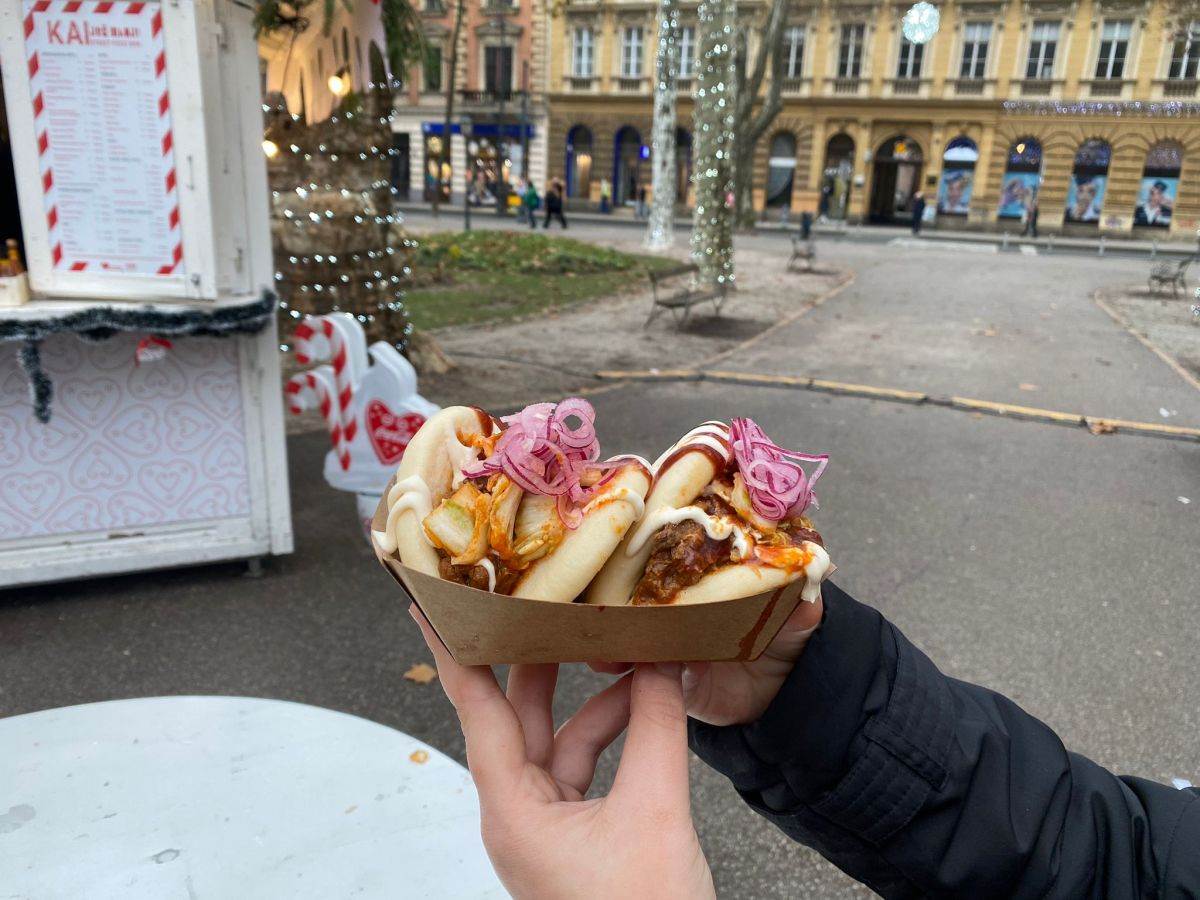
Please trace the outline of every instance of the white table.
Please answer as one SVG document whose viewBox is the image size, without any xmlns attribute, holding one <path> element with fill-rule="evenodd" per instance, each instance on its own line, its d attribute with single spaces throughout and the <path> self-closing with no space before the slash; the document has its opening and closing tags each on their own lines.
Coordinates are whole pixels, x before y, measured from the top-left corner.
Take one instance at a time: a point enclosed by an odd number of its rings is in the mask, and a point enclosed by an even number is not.
<svg viewBox="0 0 1200 900">
<path fill-rule="evenodd" d="M 437 751 L 396 730 L 346 714 L 289 702 L 230 697 L 164 697 L 96 703 L 0 719 L 0 894 L 5 898 L 221 898 L 462 898 L 507 896 L 493 873 L 479 838 L 477 798 L 467 770 Z"/>
</svg>

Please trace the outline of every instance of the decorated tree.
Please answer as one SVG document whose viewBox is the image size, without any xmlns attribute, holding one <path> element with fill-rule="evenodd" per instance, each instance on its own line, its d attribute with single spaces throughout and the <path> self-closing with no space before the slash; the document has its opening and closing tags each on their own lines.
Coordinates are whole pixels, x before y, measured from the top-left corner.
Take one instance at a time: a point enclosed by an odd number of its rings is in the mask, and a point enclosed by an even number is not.
<svg viewBox="0 0 1200 900">
<path fill-rule="evenodd" d="M 652 135 L 652 199 L 645 241 L 647 248 L 657 251 L 669 248 L 673 243 L 674 209 L 676 201 L 676 87 L 680 58 L 678 0 L 659 0 L 659 32 Z"/>
<path fill-rule="evenodd" d="M 700 279 L 705 285 L 731 287 L 734 281 L 733 236 L 733 157 L 735 140 L 734 31 L 736 0 L 702 0 L 698 7 L 699 67 L 694 116 L 694 167 L 695 199 L 691 245 L 693 256 L 700 268 Z"/>
</svg>

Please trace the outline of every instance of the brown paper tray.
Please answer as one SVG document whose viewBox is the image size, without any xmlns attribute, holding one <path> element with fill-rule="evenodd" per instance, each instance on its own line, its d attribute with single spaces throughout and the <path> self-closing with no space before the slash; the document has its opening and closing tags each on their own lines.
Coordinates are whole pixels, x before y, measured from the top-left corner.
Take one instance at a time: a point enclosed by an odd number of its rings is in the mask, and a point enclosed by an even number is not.
<svg viewBox="0 0 1200 900">
<path fill-rule="evenodd" d="M 762 653 L 800 601 L 803 578 L 781 588 L 745 598 L 684 606 L 604 606 L 524 599 L 482 591 L 430 576 L 402 565 L 394 554 L 385 556 L 376 548 L 377 557 L 407 597 L 417 604 L 456 661 L 464 665 L 516 663 L 604 661 L 633 662 L 753 660 Z M 385 527 L 388 484 L 372 524 L 377 531 Z"/>
</svg>

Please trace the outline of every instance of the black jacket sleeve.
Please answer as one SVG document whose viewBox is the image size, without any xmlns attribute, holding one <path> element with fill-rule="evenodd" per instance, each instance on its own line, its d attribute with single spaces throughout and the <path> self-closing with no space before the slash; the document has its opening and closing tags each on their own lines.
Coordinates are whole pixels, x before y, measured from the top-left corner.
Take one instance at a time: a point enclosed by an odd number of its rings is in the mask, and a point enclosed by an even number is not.
<svg viewBox="0 0 1200 900">
<path fill-rule="evenodd" d="M 1082 756 L 1068 752 L 1052 730 L 1000 694 L 946 677 L 887 620 L 826 582 L 824 620 L 769 709 L 757 723 L 719 728 L 694 721 L 689 722 L 691 746 L 704 761 L 729 777 L 745 801 L 795 840 L 814 848 L 843 871 L 887 897 L 943 896 L 1004 897 L 1200 898 L 1200 789 L 1179 790 L 1137 778 L 1116 776 Z"/>
</svg>

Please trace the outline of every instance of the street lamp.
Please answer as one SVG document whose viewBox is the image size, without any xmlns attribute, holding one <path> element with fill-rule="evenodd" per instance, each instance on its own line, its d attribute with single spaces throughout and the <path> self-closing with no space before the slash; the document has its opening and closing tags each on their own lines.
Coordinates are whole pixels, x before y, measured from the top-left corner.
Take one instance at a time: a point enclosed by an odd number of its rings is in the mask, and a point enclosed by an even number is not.
<svg viewBox="0 0 1200 900">
<path fill-rule="evenodd" d="M 474 124 L 469 116 L 461 115 L 459 119 L 459 125 L 463 143 L 464 157 L 463 179 L 464 185 L 464 231 L 468 233 L 471 229 L 470 216 L 470 200 L 468 186 L 468 175 L 471 163 L 469 149 Z"/>
<path fill-rule="evenodd" d="M 497 154 L 497 182 L 496 203 L 497 215 L 503 217 L 507 211 L 508 185 L 504 169 L 507 156 L 504 128 L 505 100 L 511 85 L 511 63 L 509 67 L 509 84 L 503 84 L 501 78 L 503 71 L 504 55 L 503 51 L 506 46 L 506 15 L 501 11 L 494 20 L 499 30 L 500 46 L 496 53 L 496 66 L 495 81 L 498 103 Z"/>
<path fill-rule="evenodd" d="M 329 77 L 327 84 L 330 91 L 336 97 L 343 98 L 348 94 L 351 88 L 351 80 L 349 72 L 346 67 L 342 67 Z"/>
</svg>

